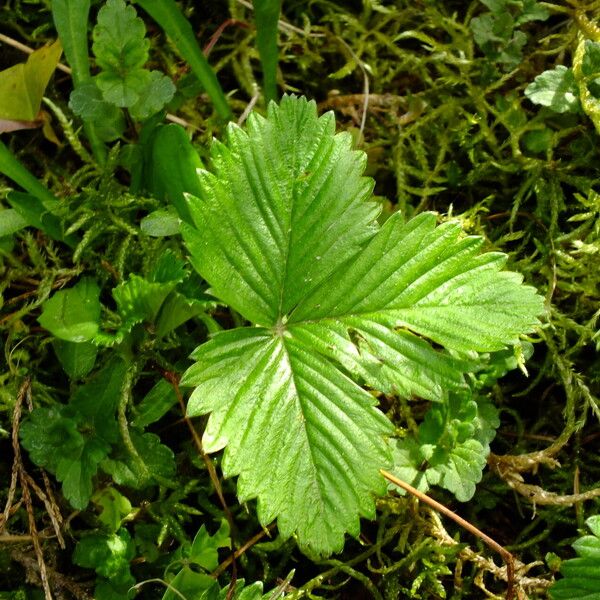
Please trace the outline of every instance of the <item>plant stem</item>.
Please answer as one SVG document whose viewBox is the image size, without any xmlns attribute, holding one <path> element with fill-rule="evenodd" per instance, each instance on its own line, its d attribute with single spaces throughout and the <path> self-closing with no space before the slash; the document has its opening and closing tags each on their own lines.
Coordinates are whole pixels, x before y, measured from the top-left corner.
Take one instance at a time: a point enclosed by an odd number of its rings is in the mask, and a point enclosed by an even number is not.
<svg viewBox="0 0 600 600">
<path fill-rule="evenodd" d="M 118 423 L 124 445 L 131 456 L 135 461 L 139 468 L 144 478 L 147 479 L 151 477 L 151 473 L 135 447 L 131 438 L 129 431 L 126 413 L 128 405 L 130 401 L 132 388 L 140 368 L 137 362 L 134 361 L 132 365 L 126 370 L 125 375 L 121 389 L 121 393 L 118 408 Z"/>
</svg>

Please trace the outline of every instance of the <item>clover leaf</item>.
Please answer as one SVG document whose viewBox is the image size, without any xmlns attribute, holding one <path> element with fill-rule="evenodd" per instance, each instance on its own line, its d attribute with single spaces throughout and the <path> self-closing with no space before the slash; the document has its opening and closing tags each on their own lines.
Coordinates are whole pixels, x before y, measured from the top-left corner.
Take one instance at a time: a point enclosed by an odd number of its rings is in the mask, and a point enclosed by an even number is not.
<svg viewBox="0 0 600 600">
<path fill-rule="evenodd" d="M 361 386 L 444 402 L 448 389 L 464 388 L 463 372 L 472 368 L 466 355 L 503 349 L 536 326 L 544 303 L 532 287 L 523 286 L 521 275 L 501 270 L 507 257 L 498 253 L 480 254 L 481 239 L 463 236 L 459 224 L 448 222 L 436 227 L 436 216 L 425 212 L 407 223 L 396 213 L 380 228 L 377 223 L 378 207 L 369 199 L 374 183 L 362 175 L 367 161 L 364 153 L 352 150 L 350 134 L 336 134 L 333 113 L 317 116 L 316 103 L 286 95 L 279 106 L 271 102 L 266 119 L 253 113 L 245 129 L 229 124 L 227 144 L 214 142 L 211 150 L 212 172 L 199 170 L 201 197 L 188 199 L 194 225 L 182 224 L 182 233 L 196 270 L 212 285 L 212 293 L 247 319 L 251 325 L 219 333 L 193 353 L 196 363 L 185 373 L 182 384 L 196 387 L 187 405 L 190 416 L 211 413 L 203 437 L 207 453 L 226 448 L 222 465 L 225 477 L 238 476 L 238 495 L 242 501 L 257 498 L 258 517 L 265 524 L 276 518 L 282 538 L 295 534 L 302 549 L 318 555 L 341 550 L 346 532 L 358 536 L 361 517 L 375 517 L 374 494 L 383 494 L 387 486 L 378 470 L 392 462 L 386 439 L 393 431 L 392 423 L 376 408 L 377 400 Z"/>
</svg>

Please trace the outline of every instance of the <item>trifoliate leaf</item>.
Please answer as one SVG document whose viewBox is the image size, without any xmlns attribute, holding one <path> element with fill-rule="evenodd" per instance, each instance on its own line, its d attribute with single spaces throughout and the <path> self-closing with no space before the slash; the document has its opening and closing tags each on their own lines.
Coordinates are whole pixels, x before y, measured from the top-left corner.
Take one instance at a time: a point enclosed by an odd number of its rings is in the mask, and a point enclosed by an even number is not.
<svg viewBox="0 0 600 600">
<path fill-rule="evenodd" d="M 563 577 L 554 583 L 549 590 L 551 600 L 600 600 L 600 516 L 596 515 L 587 519 L 586 523 L 594 535 L 588 535 L 578 539 L 573 545 L 578 557 L 564 561 L 561 565 L 560 571 Z"/>
<path fill-rule="evenodd" d="M 98 20 L 93 32 L 94 43 L 93 48 L 98 66 L 103 70 L 94 78 L 94 83 L 100 92 L 103 101 L 114 106 L 128 108 L 133 118 L 139 120 L 147 119 L 162 109 L 172 98 L 175 92 L 175 86 L 167 76 L 158 71 L 150 71 L 143 68 L 148 58 L 149 41 L 145 37 L 145 26 L 133 7 L 122 0 L 108 0 L 98 13 Z M 75 108 L 88 113 L 93 109 L 96 114 L 101 109 L 99 104 L 93 107 L 84 98 L 81 91 L 73 100 Z"/>
<path fill-rule="evenodd" d="M 98 121 L 106 119 L 113 119 L 115 114 L 119 114 L 118 109 L 112 104 L 104 100 L 102 93 L 94 81 L 92 80 L 81 85 L 72 91 L 69 100 L 69 106 L 74 113 L 85 120 L 91 120 Z"/>
<path fill-rule="evenodd" d="M 101 307 L 99 299 L 100 289 L 94 280 L 90 278 L 84 278 L 71 289 L 58 291 L 44 303 L 42 313 L 38 320 L 43 327 L 58 338 L 73 342 L 85 342 L 91 340 L 98 331 Z"/>
<path fill-rule="evenodd" d="M 561 113 L 569 112 L 574 113 L 578 112 L 580 107 L 579 96 L 578 90 L 572 70 L 560 64 L 552 70 L 545 71 L 536 77 L 534 81 L 525 89 L 525 94 L 533 103 L 548 107 L 556 112 Z"/>
<path fill-rule="evenodd" d="M 130 113 L 134 119 L 141 120 L 147 119 L 162 109 L 172 98 L 176 90 L 175 86 L 169 77 L 158 71 L 150 71 L 148 80 L 144 87 L 138 91 L 139 99 L 130 109 Z"/>
<path fill-rule="evenodd" d="M 94 80 L 90 80 L 74 89 L 71 93 L 69 101 L 69 106 L 73 112 L 84 120 L 93 122 L 96 130 L 103 140 L 108 141 L 112 141 L 118 138 L 123 132 L 125 128 L 125 120 L 121 110 L 120 110 L 113 104 L 105 100 L 101 91 Z"/>
<path fill-rule="evenodd" d="M 238 495 L 242 501 L 257 497 L 259 519 L 265 524 L 276 518 L 282 538 L 296 533 L 300 546 L 319 555 L 342 549 L 345 533 L 359 534 L 359 516 L 374 517 L 373 494 L 383 493 L 385 485 L 378 471 L 391 460 L 385 437 L 392 432 L 391 423 L 375 408 L 376 400 L 359 386 L 358 381 L 375 388 L 443 400 L 446 388 L 464 389 L 463 373 L 472 364 L 460 356 L 501 349 L 517 342 L 520 334 L 535 328 L 544 303 L 531 287 L 522 286 L 522 276 L 501 270 L 507 257 L 496 253 L 480 254 L 481 239 L 463 236 L 456 222 L 435 227 L 435 215 L 423 214 L 405 224 L 397 213 L 379 229 L 376 204 L 368 201 L 373 183 L 362 176 L 366 155 L 352 150 L 350 134 L 336 134 L 331 112 L 318 119 L 314 102 L 285 96 L 280 105 L 270 104 L 267 118 L 251 114 L 245 130 L 230 124 L 227 143 L 212 144 L 212 172 L 199 171 L 201 197 L 188 201 L 195 228 L 184 223 L 181 230 L 195 268 L 211 284 L 212 293 L 256 326 L 221 332 L 194 352 L 195 365 L 187 371 L 181 384 L 197 386 L 188 403 L 189 415 L 211 413 L 204 435 L 205 449 L 210 453 L 226 447 L 222 465 L 226 476 L 238 475 Z"/>
<path fill-rule="evenodd" d="M 136 69 L 124 74 L 107 71 L 98 74 L 94 79 L 102 94 L 104 100 L 119 107 L 133 107 L 142 97 L 142 95 L 151 82 L 150 72 L 144 69 Z"/>
<path fill-rule="evenodd" d="M 145 39 L 146 30 L 143 21 L 138 17 L 134 8 L 123 0 L 108 0 L 98 12 L 97 23 L 93 31 L 93 50 L 98 66 L 107 71 L 123 74 L 142 68 L 148 59 L 149 40 Z"/>
</svg>

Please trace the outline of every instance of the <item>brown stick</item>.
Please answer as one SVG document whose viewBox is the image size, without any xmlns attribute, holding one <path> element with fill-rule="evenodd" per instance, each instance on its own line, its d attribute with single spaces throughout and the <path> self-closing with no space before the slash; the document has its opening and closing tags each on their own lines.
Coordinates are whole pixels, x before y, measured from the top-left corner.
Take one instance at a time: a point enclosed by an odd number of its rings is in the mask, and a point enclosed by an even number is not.
<svg viewBox="0 0 600 600">
<path fill-rule="evenodd" d="M 470 523 L 443 505 L 385 470 L 381 469 L 380 472 L 385 479 L 408 492 L 437 511 L 452 519 L 462 527 L 480 539 L 489 547 L 502 556 L 507 568 L 507 583 L 506 600 L 512 600 L 514 596 L 515 564 L 513 555 L 502 546 L 486 534 Z"/>
<path fill-rule="evenodd" d="M 267 534 L 267 532 L 271 530 L 275 527 L 275 523 L 273 523 L 266 528 L 260 531 L 256 534 L 241 547 L 233 553 L 218 566 L 216 570 L 211 573 L 211 576 L 216 578 L 227 569 L 227 568 L 234 560 L 238 558 Z"/>
</svg>

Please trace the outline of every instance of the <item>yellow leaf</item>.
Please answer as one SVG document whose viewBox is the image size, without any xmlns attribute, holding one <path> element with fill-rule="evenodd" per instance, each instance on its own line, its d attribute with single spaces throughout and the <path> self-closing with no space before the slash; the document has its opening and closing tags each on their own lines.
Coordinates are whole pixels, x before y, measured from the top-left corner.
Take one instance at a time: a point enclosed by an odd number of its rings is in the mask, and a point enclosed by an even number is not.
<svg viewBox="0 0 600 600">
<path fill-rule="evenodd" d="M 60 58 L 62 51 L 62 47 L 59 40 L 52 44 L 45 46 L 33 52 L 28 58 L 27 63 L 21 63 L 0 72 L 0 118 L 10 120 L 34 121 L 39 111 L 44 92 Z"/>
</svg>

